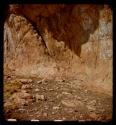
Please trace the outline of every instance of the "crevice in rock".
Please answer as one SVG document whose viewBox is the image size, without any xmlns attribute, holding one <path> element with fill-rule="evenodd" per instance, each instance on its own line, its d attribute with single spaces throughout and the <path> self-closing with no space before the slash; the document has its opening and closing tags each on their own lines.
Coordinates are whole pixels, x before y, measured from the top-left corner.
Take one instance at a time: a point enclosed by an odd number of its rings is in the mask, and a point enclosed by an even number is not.
<svg viewBox="0 0 116 125">
<path fill-rule="evenodd" d="M 47 48 L 45 40 L 44 40 L 42 35 L 41 34 L 39 30 L 39 27 L 38 29 L 36 24 L 37 23 L 35 23 L 27 17 L 28 16 L 23 15 L 32 25 L 34 29 L 35 31 L 36 29 L 36 33 L 37 32 L 39 36 L 41 36 L 44 47 L 48 50 L 48 48 Z M 48 52 L 47 50 L 48 54 L 50 53 Z"/>
</svg>

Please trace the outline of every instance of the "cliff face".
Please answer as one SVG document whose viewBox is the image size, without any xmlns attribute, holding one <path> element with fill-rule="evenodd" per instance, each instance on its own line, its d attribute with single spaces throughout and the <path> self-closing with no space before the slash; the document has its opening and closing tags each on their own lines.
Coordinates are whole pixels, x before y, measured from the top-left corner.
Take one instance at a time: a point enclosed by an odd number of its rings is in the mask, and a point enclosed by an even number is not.
<svg viewBox="0 0 116 125">
<path fill-rule="evenodd" d="M 21 75 L 41 77 L 49 77 L 58 76 L 63 77 L 76 76 L 76 73 L 84 72 L 93 79 L 97 79 L 98 78 L 102 79 L 107 75 L 110 82 L 111 82 L 112 72 L 112 15 L 111 8 L 107 5 L 81 5 L 77 4 L 73 5 L 58 4 L 50 5 L 35 5 L 26 4 L 24 5 L 9 5 L 9 16 L 6 21 L 4 27 L 4 60 L 5 72 L 10 71 L 14 71 L 15 74 Z"/>
<path fill-rule="evenodd" d="M 99 24 L 99 12 L 102 7 L 103 6 L 89 5 L 24 5 L 22 6 L 12 6 L 11 5 L 10 10 L 12 13 L 21 14 L 31 21 L 36 27 L 39 31 L 39 32 L 42 36 L 45 42 L 45 43 L 50 55 L 54 55 L 56 50 L 52 49 L 56 46 L 55 42 L 48 42 L 51 41 L 47 39 L 47 37 L 57 40 L 57 42 L 63 41 L 66 46 L 79 56 L 80 56 L 81 52 L 81 45 L 87 42 L 91 34 L 95 31 Z M 55 46 L 53 47 L 51 49 L 51 46 Z M 32 11 L 33 9 L 33 13 Z"/>
</svg>

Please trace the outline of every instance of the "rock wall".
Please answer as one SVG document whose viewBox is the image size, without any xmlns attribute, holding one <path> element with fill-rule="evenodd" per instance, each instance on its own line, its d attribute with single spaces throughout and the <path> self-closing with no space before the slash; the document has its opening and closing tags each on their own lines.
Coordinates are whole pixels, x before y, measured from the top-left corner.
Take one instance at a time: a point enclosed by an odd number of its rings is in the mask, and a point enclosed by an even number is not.
<svg viewBox="0 0 116 125">
<path fill-rule="evenodd" d="M 46 5 L 36 4 L 25 4 L 23 5 L 9 5 L 9 9 L 8 11 L 9 15 L 5 22 L 4 27 L 4 70 L 6 74 L 9 71 L 14 71 L 15 74 L 20 75 L 42 77 L 46 77 L 50 78 L 51 75 L 52 79 L 54 76 L 67 77 L 76 75 L 78 73 L 83 72 L 87 74 L 93 79 L 102 78 L 103 80 L 108 73 L 107 81 L 109 79 L 110 82 L 112 82 L 111 78 L 112 76 L 112 13 L 111 9 L 108 5 L 104 5 L 82 4 L 84 5 L 76 4 L 67 5 L 63 4 Z"/>
</svg>

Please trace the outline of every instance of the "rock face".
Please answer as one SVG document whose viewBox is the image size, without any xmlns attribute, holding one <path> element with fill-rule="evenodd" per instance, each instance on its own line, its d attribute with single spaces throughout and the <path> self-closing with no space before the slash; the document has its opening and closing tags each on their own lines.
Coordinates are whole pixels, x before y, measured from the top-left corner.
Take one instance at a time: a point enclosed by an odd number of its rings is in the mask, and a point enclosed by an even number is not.
<svg viewBox="0 0 116 125">
<path fill-rule="evenodd" d="M 5 73 L 15 70 L 15 74 L 22 75 L 31 76 L 52 77 L 56 75 L 69 76 L 78 72 L 85 72 L 95 80 L 99 78 L 103 79 L 107 76 L 107 81 L 112 82 L 112 72 L 112 13 L 111 8 L 107 5 L 94 5 L 90 4 L 86 5 L 73 4 L 69 5 L 62 4 L 56 5 L 57 4 L 52 5 L 48 4 L 44 5 L 38 4 L 26 4 L 22 5 L 9 5 L 9 16 L 5 22 L 4 27 L 4 68 Z"/>
<path fill-rule="evenodd" d="M 58 47 L 57 42 L 63 41 L 66 46 L 73 51 L 79 56 L 80 56 L 81 52 L 81 45 L 87 42 L 89 38 L 91 33 L 94 33 L 99 24 L 99 18 L 100 14 L 99 12 L 102 7 L 103 6 L 89 5 L 24 5 L 22 6 L 10 6 L 10 9 L 11 13 L 21 14 L 23 15 L 32 22 L 34 23 L 42 36 L 45 42 L 45 43 L 50 55 L 55 55 L 60 52 L 59 51 Z M 33 13 L 30 11 L 33 10 Z"/>
</svg>

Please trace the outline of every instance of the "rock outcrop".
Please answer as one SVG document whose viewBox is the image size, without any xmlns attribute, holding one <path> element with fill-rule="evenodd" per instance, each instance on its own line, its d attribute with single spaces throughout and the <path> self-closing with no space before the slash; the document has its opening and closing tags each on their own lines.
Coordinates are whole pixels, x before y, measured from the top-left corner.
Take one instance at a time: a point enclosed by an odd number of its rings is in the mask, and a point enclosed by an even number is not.
<svg viewBox="0 0 116 125">
<path fill-rule="evenodd" d="M 16 74 L 20 75 L 42 77 L 54 77 L 58 76 L 67 77 L 75 75 L 76 77 L 76 73 L 83 72 L 89 75 L 94 80 L 99 78 L 103 79 L 107 76 L 110 82 L 112 82 L 112 21 L 112 12 L 110 6 L 106 5 L 94 5 L 90 4 L 86 5 L 74 4 L 69 5 L 63 4 L 48 4 L 43 5 L 39 4 L 27 4 L 21 5 L 9 5 L 9 15 L 4 25 L 4 66 L 5 72 L 12 71 Z"/>
</svg>

